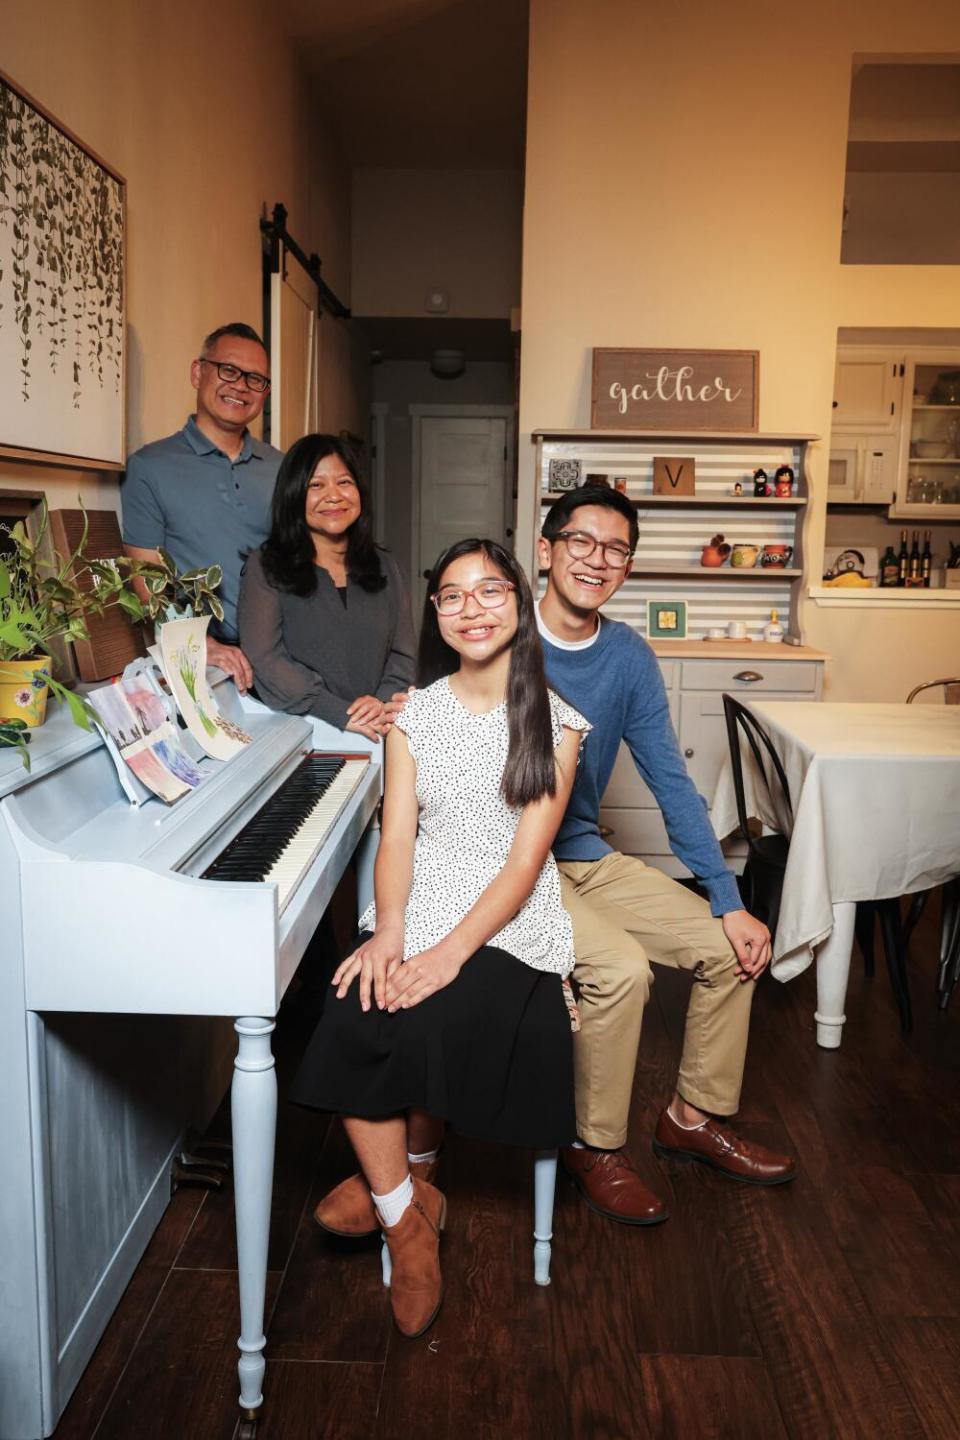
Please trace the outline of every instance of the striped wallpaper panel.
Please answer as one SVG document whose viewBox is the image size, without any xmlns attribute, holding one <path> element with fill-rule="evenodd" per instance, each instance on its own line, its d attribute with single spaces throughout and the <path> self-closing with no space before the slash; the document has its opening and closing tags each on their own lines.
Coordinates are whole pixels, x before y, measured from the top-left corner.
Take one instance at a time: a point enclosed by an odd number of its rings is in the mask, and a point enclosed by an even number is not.
<svg viewBox="0 0 960 1440">
<path fill-rule="evenodd" d="M 647 631 L 647 600 L 685 600 L 687 604 L 687 638 L 702 639 L 710 628 L 725 627 L 731 619 L 745 622 L 748 635 L 759 638 L 763 625 L 769 621 L 771 609 L 776 608 L 783 623 L 789 614 L 790 582 L 785 579 L 777 581 L 731 582 L 715 581 L 695 586 L 680 580 L 635 580 L 630 577 L 610 602 L 603 607 L 603 613 L 613 619 L 624 621 L 644 635 Z M 543 595 L 545 588 L 545 577 L 541 576 L 537 593 Z"/>
<path fill-rule="evenodd" d="M 594 440 L 587 435 L 576 439 L 544 441 L 539 481 L 541 493 L 550 493 L 549 464 L 550 458 L 579 458 L 584 479 L 589 473 L 626 477 L 628 497 L 636 501 L 640 533 L 632 574 L 603 612 L 647 634 L 647 600 L 684 600 L 687 604 L 687 638 L 703 638 L 710 628 L 725 627 L 732 618 L 746 623 L 748 634 L 758 638 L 774 607 L 785 624 L 790 614 L 791 578 L 770 570 L 747 578 L 714 571 L 674 576 L 644 575 L 644 566 L 699 566 L 702 545 L 718 532 L 730 543 L 796 544 L 805 512 L 781 505 L 766 510 L 752 507 L 653 504 L 644 508 L 643 498 L 652 494 L 654 456 L 661 455 L 692 455 L 696 462 L 696 497 L 732 499 L 734 482 L 741 482 L 745 498 L 752 498 L 752 471 L 762 465 L 772 483 L 775 470 L 784 463 L 793 467 L 797 481 L 794 494 L 805 495 L 800 446 L 784 441 L 665 439 Z M 795 555 L 790 568 L 801 563 Z"/>
</svg>

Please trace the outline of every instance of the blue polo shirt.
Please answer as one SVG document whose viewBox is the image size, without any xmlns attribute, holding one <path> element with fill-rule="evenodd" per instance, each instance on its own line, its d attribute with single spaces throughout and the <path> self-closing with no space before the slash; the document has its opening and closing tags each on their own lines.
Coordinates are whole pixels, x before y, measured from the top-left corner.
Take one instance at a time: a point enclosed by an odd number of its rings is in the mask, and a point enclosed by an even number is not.
<svg viewBox="0 0 960 1440">
<path fill-rule="evenodd" d="M 220 564 L 223 574 L 220 596 L 224 607 L 224 622 L 210 626 L 218 639 L 236 642 L 238 634 L 237 615 L 241 571 L 246 554 L 260 546 L 269 532 L 272 495 L 282 452 L 245 432 L 240 453 L 234 461 L 207 438 L 191 415 L 181 431 L 145 446 L 130 456 L 121 490 L 123 538 L 128 545 L 146 549 L 165 548 L 180 571 Z"/>
</svg>

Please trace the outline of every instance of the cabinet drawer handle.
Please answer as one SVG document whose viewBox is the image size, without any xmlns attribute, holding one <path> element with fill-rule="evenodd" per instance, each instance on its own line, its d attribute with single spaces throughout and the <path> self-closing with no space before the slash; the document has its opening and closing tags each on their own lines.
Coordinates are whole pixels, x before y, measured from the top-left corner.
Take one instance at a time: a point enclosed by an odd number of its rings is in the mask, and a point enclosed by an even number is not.
<svg viewBox="0 0 960 1440">
<path fill-rule="evenodd" d="M 689 759 L 693 757 L 695 752 L 693 748 L 685 748 L 684 753 L 685 757 Z"/>
<path fill-rule="evenodd" d="M 735 674 L 733 678 L 738 681 L 749 683 L 754 683 L 763 680 L 763 675 L 758 672 L 750 670 L 745 670 Z"/>
</svg>

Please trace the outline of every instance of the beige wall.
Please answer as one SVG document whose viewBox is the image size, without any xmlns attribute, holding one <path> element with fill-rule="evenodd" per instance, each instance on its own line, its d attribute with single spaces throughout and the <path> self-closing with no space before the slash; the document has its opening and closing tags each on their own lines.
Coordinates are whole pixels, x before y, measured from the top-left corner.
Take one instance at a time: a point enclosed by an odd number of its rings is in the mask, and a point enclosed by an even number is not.
<svg viewBox="0 0 960 1440">
<path fill-rule="evenodd" d="M 953 0 L 928 0 L 913 8 L 888 0 L 815 0 L 803 7 L 749 0 L 726 8 L 699 0 L 671 9 L 636 5 L 630 0 L 532 0 L 524 233 L 519 552 L 532 555 L 532 448 L 523 435 L 540 426 L 588 426 L 591 347 L 645 345 L 756 348 L 761 352 L 760 429 L 829 434 L 837 330 L 840 325 L 956 326 L 960 320 L 960 272 L 955 268 L 840 267 L 839 256 L 852 57 L 855 53 L 960 51 L 960 12 Z M 891 698 L 957 650 L 957 611 L 935 618 L 819 609 L 808 601 L 804 614 L 806 638 L 836 656 L 826 672 L 829 698 Z M 826 444 L 812 455 L 813 501 L 806 535 L 815 572 L 820 562 L 825 514 Z"/>
<path fill-rule="evenodd" d="M 288 207 L 290 230 L 307 249 L 331 256 L 330 284 L 349 292 L 349 187 L 325 137 L 310 125 L 308 90 L 274 13 L 253 0 L 235 0 L 226 13 L 220 7 L 170 0 L 157 7 L 124 0 L 33 0 L 27 5 L 4 5 L 0 62 L 5 72 L 123 175 L 127 182 L 128 450 L 178 428 L 193 406 L 187 368 L 201 337 L 215 325 L 238 318 L 262 329 L 260 215 L 280 200 Z M 118 480 L 86 472 L 0 462 L 0 487 L 45 488 L 53 504 L 74 505 L 79 491 L 87 504 L 115 504 Z M 350 386 L 330 382 L 337 426 L 357 424 Z M 343 364 L 342 341 L 333 352 Z"/>
<path fill-rule="evenodd" d="M 380 316 L 424 316 L 424 295 L 429 287 L 439 286 L 449 291 L 451 317 L 506 318 L 519 299 L 522 190 L 522 178 L 516 171 L 489 169 L 425 170 L 360 168 L 353 175 L 353 304 L 357 314 Z"/>
</svg>

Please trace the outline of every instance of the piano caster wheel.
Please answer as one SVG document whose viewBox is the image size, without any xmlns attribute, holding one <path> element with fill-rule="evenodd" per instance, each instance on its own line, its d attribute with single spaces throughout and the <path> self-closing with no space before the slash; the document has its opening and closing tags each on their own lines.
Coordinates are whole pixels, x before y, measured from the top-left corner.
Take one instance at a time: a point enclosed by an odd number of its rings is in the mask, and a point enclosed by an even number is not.
<svg viewBox="0 0 960 1440">
<path fill-rule="evenodd" d="M 258 1432 L 258 1424 L 259 1410 L 253 1411 L 247 1410 L 241 1412 L 241 1418 L 236 1433 L 236 1440 L 255 1440 Z"/>
<path fill-rule="evenodd" d="M 185 1153 L 174 1159 L 171 1171 L 171 1196 L 182 1186 L 195 1186 L 218 1191 L 222 1188 L 225 1176 L 221 1171 L 209 1168 L 203 1163 L 191 1163 L 192 1157 L 188 1157 Z"/>
</svg>

